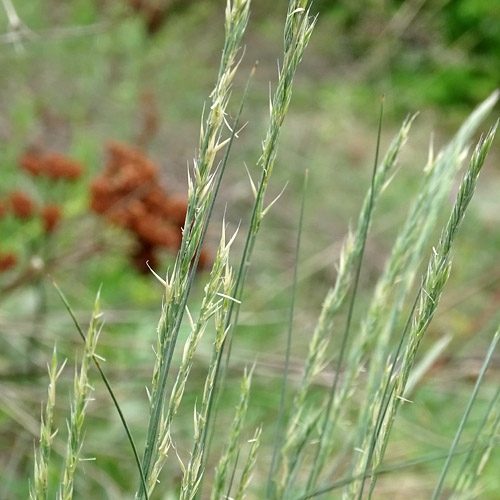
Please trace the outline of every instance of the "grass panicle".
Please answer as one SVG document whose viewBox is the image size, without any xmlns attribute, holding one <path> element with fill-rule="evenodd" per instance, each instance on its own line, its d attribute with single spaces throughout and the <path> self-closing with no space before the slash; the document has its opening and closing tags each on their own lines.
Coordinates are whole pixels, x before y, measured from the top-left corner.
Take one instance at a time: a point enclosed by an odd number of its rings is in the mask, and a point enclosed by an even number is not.
<svg viewBox="0 0 500 500">
<path fill-rule="evenodd" d="M 238 54 L 243 34 L 247 25 L 250 0 L 228 0 L 226 11 L 225 27 L 226 35 L 217 82 L 211 96 L 211 106 L 205 122 L 201 129 L 198 155 L 194 163 L 193 174 L 189 176 L 188 206 L 181 245 L 172 273 L 165 278 L 165 300 L 162 314 L 158 327 L 158 336 L 157 355 L 150 394 L 151 411 L 143 460 L 143 470 L 148 482 L 159 453 L 159 429 L 162 417 L 165 389 L 178 332 L 184 313 L 193 272 L 192 263 L 201 245 L 201 236 L 207 223 L 206 216 L 210 209 L 213 200 L 215 175 L 213 166 L 217 152 L 227 144 L 228 140 L 221 140 L 232 80 L 239 64 Z M 146 494 L 141 484 L 135 498 L 140 499 Z"/>
<path fill-rule="evenodd" d="M 57 433 L 57 429 L 54 430 L 53 423 L 54 410 L 56 399 L 56 383 L 65 365 L 65 360 L 59 368 L 57 364 L 57 355 L 56 348 L 54 347 L 51 364 L 48 367 L 49 376 L 48 395 L 44 413 L 42 413 L 40 431 L 40 443 L 39 448 L 35 451 L 34 472 L 34 482 L 30 487 L 30 500 L 48 500 L 48 470 L 53 439 Z"/>
<path fill-rule="evenodd" d="M 229 440 L 226 448 L 219 461 L 216 471 L 210 499 L 215 500 L 223 497 L 225 491 L 226 483 L 228 476 L 229 468 L 233 463 L 233 470 L 235 470 L 239 453 L 239 441 L 248 407 L 252 376 L 255 366 L 255 364 L 249 372 L 245 369 L 241 384 L 240 394 L 240 398 L 236 407 L 235 415 L 233 421 L 229 435 Z M 230 493 L 232 480 L 228 488 Z M 259 440 L 257 437 L 254 442 Z"/>
<path fill-rule="evenodd" d="M 375 471 L 380 464 L 384 455 L 395 416 L 404 398 L 406 386 L 421 340 L 433 317 L 451 270 L 451 254 L 452 246 L 465 215 L 468 206 L 474 192 L 478 176 L 494 137 L 496 130 L 496 125 L 488 134 L 485 139 L 480 141 L 473 154 L 466 173 L 461 183 L 452 212 L 437 246 L 433 248 L 419 296 L 419 304 L 405 340 L 405 345 L 400 359 L 389 360 L 385 372 L 389 374 L 385 382 L 390 389 L 387 398 L 382 397 L 378 400 L 379 406 L 376 426 L 373 431 L 369 448 L 365 449 L 366 456 L 365 471 L 367 470 L 372 459 Z M 376 474 L 374 474 L 370 486 L 372 492 L 376 481 Z M 358 498 L 362 498 L 363 484 L 359 488 Z M 399 370 L 394 374 L 394 368 L 397 364 L 401 364 Z"/>
<path fill-rule="evenodd" d="M 362 359 L 371 351 L 367 377 L 369 386 L 367 392 L 370 402 L 362 408 L 358 420 L 358 431 L 354 446 L 360 449 L 365 449 L 373 433 L 375 422 L 370 416 L 383 394 L 387 376 L 386 361 L 390 355 L 390 343 L 393 338 L 401 316 L 405 299 L 410 291 L 421 259 L 437 219 L 438 213 L 442 209 L 456 173 L 462 164 L 471 136 L 498 100 L 498 93 L 495 92 L 471 114 L 452 140 L 435 158 L 430 153 L 428 163 L 424 171 L 424 178 L 416 199 L 411 206 L 406 220 L 399 233 L 390 256 L 377 283 L 369 309 L 362 323 L 360 337 L 349 357 L 347 365 L 346 381 L 343 391 L 343 395 L 347 394 L 363 366 Z M 363 470 L 366 454 L 356 454 L 351 472 Z"/>
<path fill-rule="evenodd" d="M 281 129 L 285 119 L 291 99 L 293 80 L 297 69 L 306 49 L 315 24 L 315 18 L 311 18 L 308 11 L 303 7 L 309 3 L 304 1 L 290 0 L 286 21 L 285 36 L 285 49 L 284 56 L 278 79 L 277 89 L 270 103 L 270 118 L 267 133 L 262 145 L 262 153 L 257 163 L 261 173 L 261 177 L 255 192 L 255 202 L 253 208 L 250 225 L 236 282 L 236 299 L 241 300 L 242 295 L 253 249 L 262 219 L 271 207 L 274 201 L 264 208 L 264 202 L 265 196 L 276 160 Z M 235 303 L 231 309 L 236 319 L 233 324 L 237 324 L 238 303 Z"/>
<path fill-rule="evenodd" d="M 183 355 L 171 393 L 169 402 L 165 414 L 162 418 L 160 427 L 158 456 L 149 479 L 149 494 L 151 495 L 154 488 L 157 483 L 160 472 L 168 455 L 171 444 L 171 427 L 172 421 L 181 403 L 187 381 L 193 364 L 195 352 L 202 337 L 210 321 L 222 306 L 223 300 L 223 289 L 227 292 L 228 285 L 224 286 L 228 274 L 229 250 L 236 236 L 236 232 L 230 240 L 226 242 L 225 223 L 223 222 L 221 239 L 208 282 L 205 287 L 198 319 L 194 322 L 187 307 L 186 312 L 190 322 L 191 330 L 184 346 Z"/>
<path fill-rule="evenodd" d="M 287 452 L 282 454 L 287 460 L 297 461 L 288 451 L 295 446 L 291 443 L 296 441 L 299 429 L 304 427 L 304 417 L 303 412 L 307 407 L 306 401 L 309 389 L 315 377 L 324 369 L 326 364 L 325 357 L 330 340 L 335 316 L 344 302 L 354 275 L 356 263 L 359 259 L 369 226 L 369 216 L 383 188 L 387 183 L 396 163 L 400 149 L 406 140 L 413 118 L 409 118 L 403 125 L 390 146 L 374 177 L 372 186 L 365 197 L 360 215 L 358 219 L 358 228 L 355 234 L 349 234 L 346 240 L 340 257 L 335 285 L 328 292 L 322 307 L 318 322 L 312 335 L 302 377 L 294 397 L 294 411 L 287 425 L 285 440 L 291 441 L 283 446 Z M 285 466 L 285 470 L 291 471 L 290 464 Z"/>
<path fill-rule="evenodd" d="M 80 368 L 75 371 L 73 394 L 73 401 L 71 405 L 71 410 L 70 419 L 68 423 L 68 436 L 66 457 L 64 467 L 63 475 L 57 497 L 60 500 L 72 500 L 73 494 L 74 476 L 80 457 L 83 439 L 83 427 L 86 415 L 87 407 L 90 400 L 93 389 L 89 381 L 89 369 L 95 354 L 97 343 L 101 330 L 99 303 L 99 294 L 95 301 L 93 313 L 87 332 L 85 339 L 85 348 L 82 358 Z"/>
<path fill-rule="evenodd" d="M 283 62 L 279 72 L 277 88 L 273 97 L 270 101 L 270 119 L 265 139 L 262 144 L 262 153 L 257 163 L 261 173 L 259 184 L 256 188 L 252 183 L 252 187 L 255 197 L 251 218 L 239 267 L 235 282 L 234 300 L 230 305 L 227 317 L 228 345 L 226 357 L 226 368 L 229 362 L 231 352 L 232 330 L 238 322 L 239 310 L 243 295 L 243 291 L 261 221 L 277 199 L 264 208 L 264 199 L 277 156 L 279 136 L 291 101 L 293 81 L 297 69 L 306 49 L 314 28 L 316 18 L 311 18 L 307 5 L 309 1 L 299 0 L 290 0 L 285 23 Z M 225 376 L 225 369 L 219 377 L 223 365 L 219 362 L 216 375 L 216 381 L 220 378 L 219 393 L 222 389 Z M 212 411 L 208 415 L 210 425 Z"/>
<path fill-rule="evenodd" d="M 101 358 L 94 352 L 91 357 L 102 379 L 117 412 L 128 439 L 137 467 L 143 488 L 145 488 L 146 484 L 144 475 L 138 453 L 136 445 L 122 410 L 108 379 L 100 365 Z M 53 284 L 74 324 L 79 335 L 86 346 L 87 338 L 84 333 L 77 320 L 72 308 L 63 292 L 54 281 Z M 99 304 L 100 290 L 99 291 L 96 300 L 96 304 Z"/>
</svg>

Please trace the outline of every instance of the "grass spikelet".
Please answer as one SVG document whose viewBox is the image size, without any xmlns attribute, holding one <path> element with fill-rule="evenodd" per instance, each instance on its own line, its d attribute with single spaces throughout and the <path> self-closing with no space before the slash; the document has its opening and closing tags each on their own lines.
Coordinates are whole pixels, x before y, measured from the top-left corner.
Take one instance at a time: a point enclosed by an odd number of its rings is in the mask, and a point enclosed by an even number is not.
<svg viewBox="0 0 500 500">
<path fill-rule="evenodd" d="M 450 274 L 451 266 L 451 249 L 473 194 L 478 176 L 496 131 L 496 125 L 477 146 L 472 156 L 469 166 L 460 186 L 452 212 L 438 244 L 433 250 L 422 284 L 418 308 L 405 338 L 405 346 L 400 360 L 395 360 L 385 368 L 388 375 L 385 388 L 387 395 L 378 399 L 381 403 L 376 420 L 377 423 L 371 438 L 371 444 L 367 452 L 365 472 L 373 458 L 374 470 L 381 463 L 387 444 L 396 413 L 400 407 L 410 372 L 413 366 L 417 351 L 423 336 L 437 308 L 442 292 Z M 373 475 L 369 491 L 373 491 L 376 481 L 376 474 Z M 392 379 L 394 368 L 399 361 L 402 365 Z M 363 489 L 361 484 L 357 498 L 362 499 Z"/>
<path fill-rule="evenodd" d="M 53 428 L 53 416 L 56 398 L 56 382 L 65 366 L 66 360 L 59 368 L 57 365 L 57 355 L 56 348 L 54 347 L 51 364 L 48 366 L 49 378 L 48 395 L 44 413 L 41 418 L 40 435 L 40 444 L 35 454 L 34 473 L 34 484 L 30 486 L 30 500 L 46 500 L 48 497 L 48 469 L 53 439 L 57 433 Z"/>
<path fill-rule="evenodd" d="M 228 475 L 230 464 L 236 465 L 237 456 L 239 452 L 239 440 L 248 406 L 252 375 L 255 365 L 249 371 L 245 370 L 241 384 L 240 398 L 236 408 L 235 414 L 229 435 L 229 440 L 225 452 L 221 457 L 217 466 L 210 499 L 215 500 L 222 498 Z"/>
<path fill-rule="evenodd" d="M 191 331 L 186 341 L 183 352 L 182 360 L 178 370 L 176 380 L 172 389 L 169 402 L 165 414 L 162 418 L 160 427 L 158 455 L 149 479 L 149 494 L 151 495 L 156 484 L 161 470 L 167 457 L 171 443 L 170 432 L 172 421 L 179 408 L 193 363 L 196 350 L 201 339 L 211 319 L 217 314 L 225 299 L 230 300 L 229 296 L 221 292 L 231 290 L 231 283 L 227 283 L 229 251 L 236 235 L 235 233 L 227 243 L 225 233 L 225 223 L 223 220 L 221 239 L 208 282 L 205 287 L 203 300 L 201 305 L 198 320 L 194 322 L 188 309 L 185 309 L 191 325 Z"/>
<path fill-rule="evenodd" d="M 68 439 L 66 457 L 62 481 L 57 498 L 60 500 L 70 500 L 73 496 L 73 487 L 75 471 L 80 457 L 83 439 L 83 426 L 90 397 L 93 388 L 90 384 L 88 374 L 90 365 L 95 355 L 95 351 L 100 332 L 100 327 L 99 296 L 94 305 L 94 309 L 86 337 L 85 348 L 81 362 L 80 369 L 75 371 L 73 399 L 71 410 L 70 420 L 68 423 Z"/>
<path fill-rule="evenodd" d="M 225 25 L 226 35 L 217 82 L 211 96 L 212 102 L 205 124 L 200 133 L 199 151 L 193 167 L 194 180 L 190 181 L 188 206 L 181 245 L 170 279 L 169 300 L 165 301 L 158 329 L 157 359 L 154 370 L 151 394 L 151 407 L 146 444 L 142 465 L 146 477 L 148 481 L 158 456 L 159 429 L 163 412 L 164 392 L 179 328 L 184 312 L 193 272 L 192 263 L 202 243 L 201 236 L 207 223 L 206 217 L 210 212 L 215 192 L 212 188 L 213 178 L 213 165 L 223 129 L 232 80 L 238 63 L 237 56 L 248 19 L 250 0 L 229 0 L 227 4 Z M 144 489 L 141 485 L 136 496 L 137 500 L 144 497 Z"/>
<path fill-rule="evenodd" d="M 358 430 L 354 445 L 361 449 L 368 449 L 375 423 L 369 416 L 382 396 L 387 379 L 386 361 L 390 355 L 389 344 L 395 333 L 405 300 L 410 290 L 419 264 L 436 221 L 450 188 L 455 174 L 461 166 L 464 152 L 473 133 L 498 100 L 498 93 L 496 91 L 473 112 L 450 142 L 436 157 L 430 154 L 428 163 L 424 171 L 425 175 L 416 200 L 411 206 L 405 222 L 399 233 L 383 272 L 377 283 L 369 309 L 361 325 L 360 337 L 349 354 L 345 382 L 342 388 L 340 402 L 347 395 L 363 364 L 362 359 L 371 351 L 367 378 L 369 385 L 367 392 L 371 402 L 362 408 L 358 421 Z M 353 463 L 354 470 L 363 470 L 366 455 L 358 454 Z"/>
<path fill-rule="evenodd" d="M 232 329 L 238 322 L 239 309 L 255 243 L 261 222 L 266 212 L 264 205 L 264 199 L 277 156 L 280 133 L 288 108 L 291 99 L 293 80 L 297 69 L 306 49 L 317 19 L 310 17 L 309 10 L 305 8 L 309 2 L 302 0 L 290 0 L 285 24 L 284 47 L 284 56 L 276 91 L 270 102 L 270 118 L 266 136 L 262 144 L 262 152 L 257 164 L 261 172 L 260 180 L 256 190 L 254 185 L 252 190 L 256 193 L 248 232 L 236 279 L 235 289 L 233 297 L 237 300 L 230 305 L 227 317 L 226 327 L 229 338 L 226 360 L 226 367 L 229 360 L 231 351 Z M 220 362 L 217 371 L 216 380 L 221 369 Z M 224 374 L 222 374 L 220 386 L 223 386 Z"/>
<path fill-rule="evenodd" d="M 235 498 L 235 500 L 242 500 L 246 497 L 246 493 L 250 482 L 252 477 L 252 474 L 256 464 L 257 454 L 260 443 L 260 438 L 262 429 L 260 426 L 256 431 L 252 439 L 250 440 L 251 444 L 251 448 L 244 466 L 240 482 Z"/>
<path fill-rule="evenodd" d="M 375 173 L 372 186 L 365 197 L 358 221 L 358 228 L 354 234 L 349 234 L 344 244 L 339 261 L 338 273 L 335 284 L 328 292 L 322 307 L 319 319 L 312 336 L 303 374 L 294 398 L 294 411 L 287 427 L 286 433 L 287 439 L 292 440 L 302 425 L 304 417 L 303 413 L 306 407 L 306 399 L 309 388 L 315 376 L 322 371 L 325 365 L 325 354 L 329 343 L 334 320 L 347 295 L 355 271 L 355 267 L 361 254 L 368 229 L 370 215 L 382 190 L 395 166 L 400 150 L 406 140 L 413 118 L 409 118 L 404 123 L 389 148 L 381 164 Z M 288 459 L 295 462 L 296 458 L 287 453 Z M 286 466 L 286 470 L 290 470 L 290 466 Z"/>
</svg>

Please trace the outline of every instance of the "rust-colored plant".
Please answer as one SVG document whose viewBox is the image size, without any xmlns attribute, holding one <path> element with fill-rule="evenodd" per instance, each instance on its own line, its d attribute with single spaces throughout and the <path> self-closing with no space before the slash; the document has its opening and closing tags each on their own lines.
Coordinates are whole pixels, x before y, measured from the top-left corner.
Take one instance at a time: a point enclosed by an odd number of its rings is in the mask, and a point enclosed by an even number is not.
<svg viewBox="0 0 500 500">
<path fill-rule="evenodd" d="M 113 142 L 108 145 L 108 158 L 106 166 L 100 175 L 91 182 L 91 208 L 111 222 L 131 232 L 136 240 L 136 246 L 130 257 L 135 268 L 142 272 L 147 270 L 146 262 L 155 263 L 158 247 L 177 251 L 181 243 L 182 231 L 187 209 L 187 200 L 176 196 L 171 196 L 161 187 L 156 165 L 140 150 L 123 144 Z M 207 255 L 203 251 L 199 261 L 201 266 L 207 262 Z"/>
<path fill-rule="evenodd" d="M 53 204 L 48 204 L 43 207 L 40 213 L 43 222 L 43 226 L 44 232 L 48 234 L 54 232 L 59 223 L 62 216 L 61 209 L 57 205 Z"/>
<path fill-rule="evenodd" d="M 0 272 L 4 272 L 10 269 L 16 265 L 17 263 L 17 258 L 15 254 L 11 252 L 7 253 L 0 253 Z"/>
<path fill-rule="evenodd" d="M 28 152 L 23 155 L 19 161 L 19 167 L 34 176 L 46 176 L 53 180 L 62 179 L 70 181 L 78 179 L 82 174 L 84 169 L 82 164 L 74 160 L 55 152 L 48 153 Z"/>
<path fill-rule="evenodd" d="M 11 192 L 9 196 L 9 204 L 11 209 L 13 213 L 17 218 L 25 220 L 33 216 L 35 211 L 35 205 L 32 199 L 26 194 L 20 191 L 15 190 Z"/>
</svg>

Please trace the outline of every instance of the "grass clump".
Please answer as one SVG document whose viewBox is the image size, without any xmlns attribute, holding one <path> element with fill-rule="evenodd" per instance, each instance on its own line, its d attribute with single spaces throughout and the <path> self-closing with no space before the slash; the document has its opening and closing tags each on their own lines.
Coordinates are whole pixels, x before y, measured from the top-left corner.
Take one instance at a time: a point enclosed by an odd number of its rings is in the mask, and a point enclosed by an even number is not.
<svg viewBox="0 0 500 500">
<path fill-rule="evenodd" d="M 233 0 L 226 3 L 225 40 L 217 80 L 201 129 L 197 155 L 189 172 L 188 205 L 181 245 L 174 264 L 163 276 L 152 270 L 164 288 L 149 401 L 144 453 L 141 460 L 121 410 L 95 353 L 100 330 L 98 299 L 85 340 L 85 353 L 74 383 L 74 397 L 68 429 L 68 450 L 57 498 L 72 499 L 75 469 L 80 458 L 83 425 L 91 390 L 87 372 L 94 361 L 115 403 L 137 463 L 138 483 L 135 500 L 159 497 L 158 486 L 170 498 L 244 498 L 250 495 L 252 475 L 257 471 L 259 481 L 253 486 L 256 498 L 294 500 L 339 494 L 345 499 L 373 498 L 379 476 L 390 471 L 384 460 L 397 415 L 408 396 L 408 384 L 423 340 L 450 275 L 453 246 L 475 189 L 476 183 L 496 132 L 496 125 L 476 146 L 456 196 L 455 203 L 437 244 L 431 248 L 428 265 L 415 292 L 416 280 L 434 228 L 475 131 L 499 99 L 495 92 L 469 117 L 449 144 L 435 158 L 431 148 L 419 192 L 412 204 L 356 332 L 352 326 L 364 251 L 375 210 L 384 189 L 394 176 L 397 163 L 415 117 L 405 120 L 379 164 L 381 117 L 371 185 L 363 201 L 356 228 L 347 235 L 339 260 L 336 279 L 326 294 L 316 326 L 303 334 L 311 337 L 300 381 L 292 387 L 285 368 L 277 430 L 274 444 L 266 447 L 273 457 L 267 474 L 262 473 L 257 453 L 265 438 L 261 426 L 251 430 L 252 439 L 242 447 L 246 415 L 256 401 L 250 401 L 253 368 L 244 371 L 238 403 L 213 478 L 207 466 L 214 433 L 219 432 L 218 413 L 241 304 L 253 253 L 262 221 L 276 200 L 265 205 L 266 192 L 277 161 L 278 143 L 291 99 L 294 78 L 317 21 L 310 14 L 307 0 L 290 0 L 285 20 L 283 57 L 275 93 L 271 96 L 269 121 L 259 160 L 260 180 L 250 184 L 255 198 L 239 266 L 234 270 L 228 254 L 237 234 L 228 239 L 223 219 L 219 247 L 196 315 L 188 302 L 194 276 L 220 184 L 237 131 L 245 94 L 233 124 L 228 125 L 228 106 L 250 8 L 250 0 Z M 499 425 L 498 390 L 481 422 L 452 489 L 456 498 L 468 498 L 496 442 Z M 209 331 L 213 334 L 211 353 L 200 396 L 193 407 L 193 427 L 190 451 L 179 450 L 172 433 L 193 367 L 201 340 Z M 32 499 L 48 498 L 47 471 L 52 439 L 56 381 L 60 373 L 54 352 L 50 373 L 49 398 L 42 421 L 40 447 L 36 454 L 34 483 L 29 493 Z M 450 450 L 432 498 L 439 498 L 461 434 L 497 340 L 496 334 Z M 187 319 L 189 331 L 175 375 L 173 361 L 182 322 Z M 314 381 L 328 368 L 333 368 L 333 383 L 319 395 Z M 181 476 L 178 481 L 161 476 L 166 461 L 178 460 Z M 289 340 L 291 344 L 295 292 L 293 288 Z M 345 327 L 338 327 L 344 307 L 348 310 Z M 286 407 L 285 393 L 293 393 L 292 406 Z M 223 158 L 217 163 L 218 154 L 225 149 Z"/>
</svg>

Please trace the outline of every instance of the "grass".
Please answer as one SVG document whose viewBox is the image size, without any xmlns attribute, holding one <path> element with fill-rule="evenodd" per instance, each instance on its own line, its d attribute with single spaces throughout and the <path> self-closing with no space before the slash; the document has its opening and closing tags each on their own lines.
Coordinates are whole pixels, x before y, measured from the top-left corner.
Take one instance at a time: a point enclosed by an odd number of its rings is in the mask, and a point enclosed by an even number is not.
<svg viewBox="0 0 500 500">
<path fill-rule="evenodd" d="M 242 169 L 240 178 L 225 171 L 234 142 L 240 133 L 240 114 L 251 97 L 247 86 L 239 105 L 229 104 L 249 10 L 248 0 L 228 1 L 224 45 L 217 82 L 205 109 L 196 157 L 188 172 L 188 209 L 180 249 L 166 273 L 154 268 L 163 293 L 152 379 L 148 384 L 148 404 L 131 411 L 144 398 L 116 380 L 113 370 L 122 329 L 104 326 L 100 347 L 108 363 L 96 359 L 99 313 L 97 300 L 74 384 L 65 451 L 62 416 L 56 415 L 55 388 L 64 393 L 64 381 L 54 352 L 50 369 L 49 399 L 45 405 L 30 495 L 34 498 L 71 498 L 74 491 L 91 498 L 93 481 L 110 497 L 157 498 L 163 493 L 169 498 L 245 498 L 366 498 L 384 497 L 388 482 L 397 490 L 401 471 L 415 463 L 391 448 L 391 444 L 410 447 L 421 467 L 444 463 L 441 473 L 430 467 L 419 494 L 421 498 L 438 498 L 441 493 L 458 498 L 477 497 L 486 485 L 480 478 L 489 457 L 494 458 L 498 432 L 498 391 L 492 391 L 475 405 L 475 398 L 499 334 L 494 337 L 469 402 L 463 404 L 463 415 L 453 441 L 451 435 L 445 450 L 435 445 L 421 457 L 414 439 L 401 437 L 410 418 L 408 408 L 417 388 L 435 363 L 425 363 L 425 354 L 439 360 L 449 344 L 425 343 L 451 269 L 452 248 L 495 134 L 495 126 L 480 140 L 468 164 L 451 212 L 446 202 L 475 132 L 497 102 L 495 93 L 467 119 L 451 141 L 436 154 L 426 152 L 427 161 L 416 198 L 401 208 L 411 207 L 371 294 L 362 290 L 365 269 L 370 269 L 369 245 L 386 188 L 393 181 L 414 117 L 405 120 L 380 162 L 377 154 L 383 139 L 379 130 L 371 186 L 367 178 L 363 183 L 368 190 L 357 221 L 343 243 L 334 280 L 327 276 L 328 289 L 324 297 L 316 290 L 304 301 L 304 281 L 319 289 L 309 270 L 301 277 L 302 257 L 294 244 L 288 259 L 296 269 L 291 295 L 277 294 L 278 315 L 290 307 L 288 344 L 305 344 L 304 361 L 296 361 L 288 348 L 284 366 L 281 361 L 272 366 L 273 377 L 258 374 L 262 366 L 257 344 L 269 336 L 258 314 L 249 314 L 248 303 L 265 308 L 280 280 L 266 278 L 261 250 L 272 237 L 264 226 L 281 204 L 280 191 L 270 180 L 285 163 L 278 160 L 278 143 L 285 135 L 293 82 L 316 22 L 307 11 L 307 2 L 291 1 L 287 12 L 278 82 L 270 97 L 270 112 L 259 161 L 249 171 L 253 207 L 239 230 L 230 224 L 231 206 L 223 218 L 216 209 L 217 197 L 225 197 L 224 176 L 246 183 L 249 175 Z M 152 340 L 154 310 L 137 311 L 141 330 L 130 349 L 139 353 L 123 356 L 122 377 L 143 381 L 150 377 L 142 368 L 152 361 L 145 348 Z M 122 426 L 91 419 L 94 408 L 109 422 L 112 410 L 103 410 L 105 392 L 96 377 L 88 379 L 92 359 L 108 374 L 112 392 L 143 455 L 135 463 Z M 212 269 L 207 274 L 195 275 L 197 260 L 210 222 L 221 229 Z M 119 303 L 138 282 L 146 295 L 158 295 L 150 281 L 134 281 L 116 265 L 116 292 L 104 282 L 104 292 Z M 98 474 L 102 459 L 95 465 L 85 462 L 83 435 L 92 443 L 93 432 L 107 454 L 113 481 Z M 293 241 L 301 237 L 303 248 L 318 243 L 298 220 L 298 203 L 290 207 Z M 77 326 L 85 314 L 71 308 L 82 307 L 77 285 L 67 301 Z M 12 417 L 19 416 L 21 391 L 10 400 Z M 315 192 L 311 183 L 301 211 L 312 203 Z M 449 212 L 441 237 L 436 239 L 435 228 Z M 270 244 L 273 261 L 284 258 L 274 244 Z M 258 342 L 240 338 L 248 332 L 260 337 Z M 431 412 L 445 412 L 439 398 Z M 465 429 L 473 438 L 465 444 L 460 438 Z M 472 427 L 466 428 L 470 411 L 476 412 Z M 240 342 L 248 342 L 248 352 L 238 353 Z M 235 383 L 235 363 L 242 363 L 237 375 L 243 379 Z M 235 266 L 229 252 L 241 254 Z M 87 472 L 78 483 L 79 466 Z M 272 427 L 281 407 L 278 429 Z M 318 229 L 325 231 L 325 215 Z M 90 404 L 92 388 L 96 401 Z M 318 312 L 316 327 L 311 321 Z M 71 352 L 72 343 L 62 349 Z M 429 433 L 437 427 L 430 422 Z M 57 328 L 66 328 L 62 319 Z"/>
</svg>

